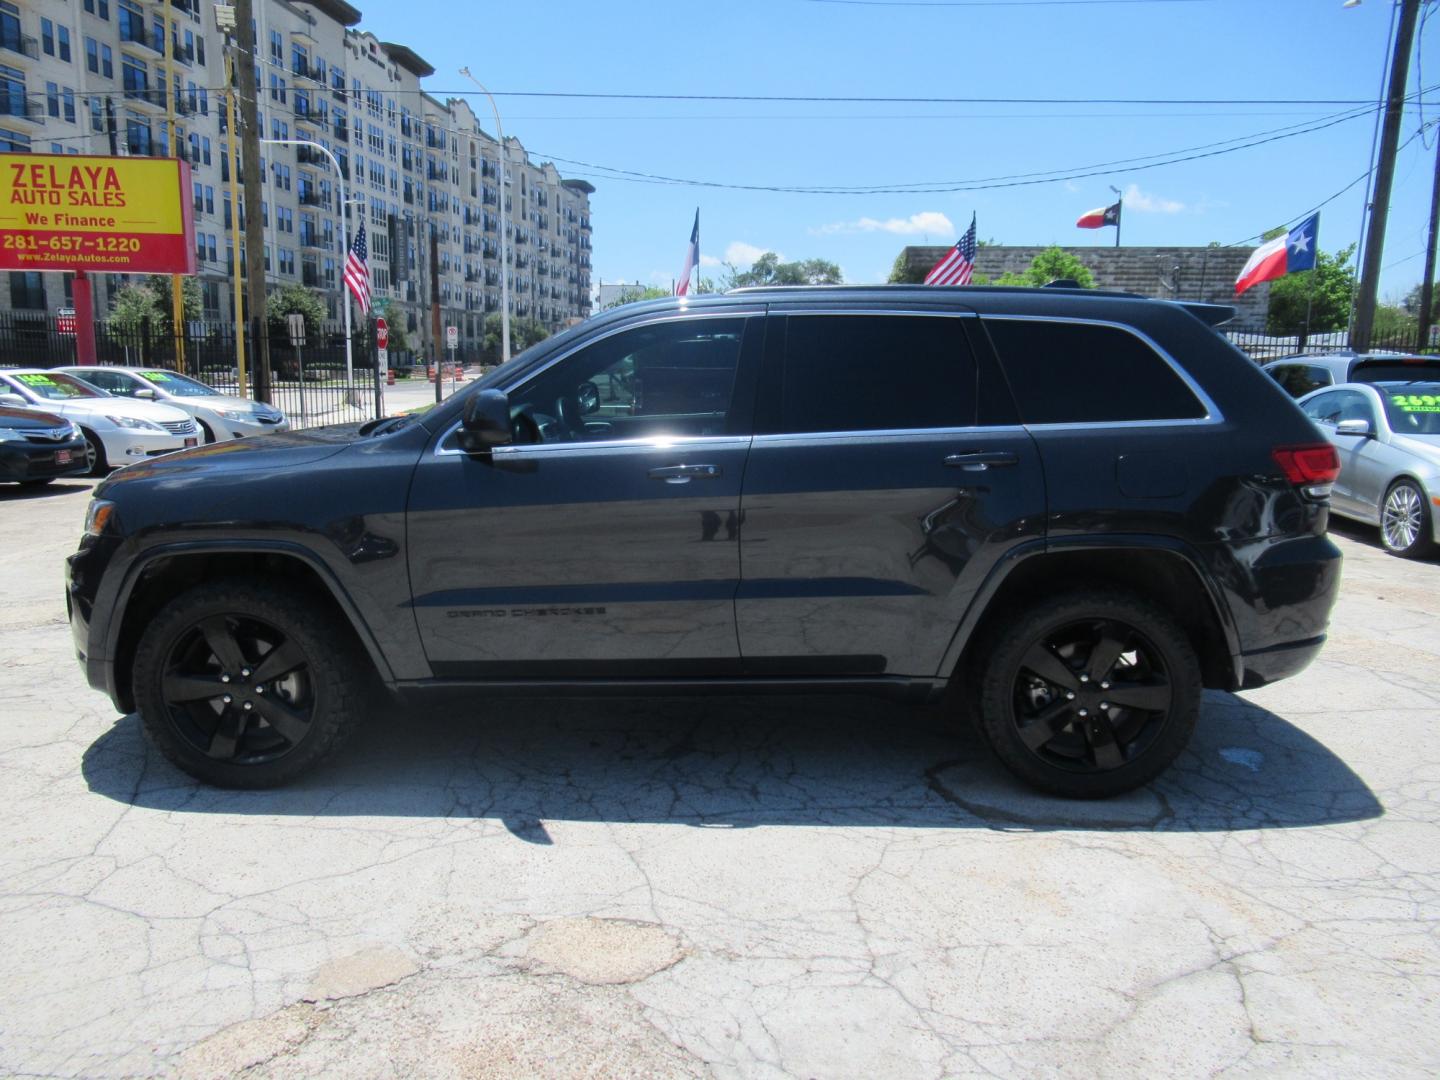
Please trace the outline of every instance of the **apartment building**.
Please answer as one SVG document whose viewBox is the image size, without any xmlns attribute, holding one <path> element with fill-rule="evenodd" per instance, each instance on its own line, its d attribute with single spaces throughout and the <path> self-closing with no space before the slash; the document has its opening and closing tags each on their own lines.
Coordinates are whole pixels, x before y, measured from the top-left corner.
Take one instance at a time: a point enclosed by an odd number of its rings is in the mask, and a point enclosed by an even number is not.
<svg viewBox="0 0 1440 1080">
<path fill-rule="evenodd" d="M 502 147 L 462 98 L 434 99 L 420 85 L 436 71 L 414 50 L 359 29 L 363 14 L 344 0 L 255 0 L 255 15 L 266 277 L 273 287 L 300 283 L 319 292 L 338 319 L 346 237 L 365 222 L 374 295 L 402 310 L 410 340 L 431 346 L 430 235 L 435 237 L 439 268 L 435 289 L 445 326 L 455 325 L 467 350 L 482 345 L 484 314 L 501 310 L 500 205 L 506 208 L 512 315 L 534 318 L 553 331 L 590 314 L 590 183 L 562 178 L 552 163 L 533 161 L 513 136 Z M 153 0 L 0 0 L 0 150 L 15 152 L 167 155 L 172 151 L 166 111 L 174 102 L 176 150 L 191 163 L 196 247 L 205 319 L 220 322 L 232 319 L 230 282 L 237 210 L 231 203 L 223 44 L 209 0 L 171 0 L 169 30 L 174 76 L 166 80 L 164 5 Z M 12 273 L 0 290 L 0 309 L 43 319 L 70 302 L 69 274 Z M 103 312 L 125 275 L 98 275 L 96 305 Z"/>
</svg>

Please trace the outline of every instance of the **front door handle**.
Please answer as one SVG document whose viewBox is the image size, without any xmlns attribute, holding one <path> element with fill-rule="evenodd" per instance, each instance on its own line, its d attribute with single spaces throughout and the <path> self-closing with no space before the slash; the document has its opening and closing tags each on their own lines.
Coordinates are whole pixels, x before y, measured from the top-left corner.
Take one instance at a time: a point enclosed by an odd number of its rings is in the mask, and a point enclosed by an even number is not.
<svg viewBox="0 0 1440 1080">
<path fill-rule="evenodd" d="M 701 465 L 679 465 L 653 468 L 648 471 L 648 476 L 653 479 L 660 479 L 670 484 L 684 484 L 693 479 L 714 479 L 722 475 L 721 466 L 710 464 Z"/>
<path fill-rule="evenodd" d="M 973 451 L 947 455 L 943 462 L 945 466 L 959 468 L 969 471 L 986 471 L 992 467 L 1012 466 L 1018 463 L 1018 456 L 1014 452 L 1004 451 Z"/>
</svg>

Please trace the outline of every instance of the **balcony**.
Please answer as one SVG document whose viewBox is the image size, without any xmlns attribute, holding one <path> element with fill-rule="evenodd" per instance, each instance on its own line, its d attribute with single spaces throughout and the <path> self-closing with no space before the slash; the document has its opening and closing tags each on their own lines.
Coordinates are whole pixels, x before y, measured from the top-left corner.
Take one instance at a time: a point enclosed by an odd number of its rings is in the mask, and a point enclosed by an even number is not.
<svg viewBox="0 0 1440 1080">
<path fill-rule="evenodd" d="M 326 250 L 334 246 L 319 230 L 311 229 L 306 229 L 302 227 L 299 231 L 299 244 L 303 248 Z"/>
<path fill-rule="evenodd" d="M 41 125 L 45 123 L 46 113 L 44 103 L 39 95 L 32 96 L 13 92 L 0 94 L 0 116 L 28 120 Z"/>
<path fill-rule="evenodd" d="M 163 34 L 154 32 L 138 19 L 126 19 L 122 17 L 119 26 L 119 37 L 122 45 L 138 45 L 163 56 L 165 50 Z"/>
<path fill-rule="evenodd" d="M 302 266 L 302 282 L 304 286 L 312 288 L 318 288 L 320 284 L 320 275 L 316 268 L 308 264 Z"/>
<path fill-rule="evenodd" d="M 300 206 L 316 207 L 328 209 L 332 208 L 332 200 L 330 195 L 314 190 L 306 190 L 302 189 L 297 197 Z"/>
<path fill-rule="evenodd" d="M 444 149 L 448 146 L 444 132 L 437 132 L 427 129 L 426 136 L 424 141 L 426 146 L 433 149 Z"/>
<path fill-rule="evenodd" d="M 299 165 L 323 168 L 329 168 L 331 164 L 327 155 L 318 148 L 303 145 L 296 148 L 296 160 Z"/>
<path fill-rule="evenodd" d="M 129 102 L 141 104 L 163 111 L 166 109 L 166 95 L 163 86 L 153 87 L 141 86 L 127 87 L 123 93 L 124 98 Z"/>
<path fill-rule="evenodd" d="M 14 33 L 6 33 L 0 36 L 0 48 L 31 59 L 39 59 L 39 47 L 37 38 Z"/>
</svg>

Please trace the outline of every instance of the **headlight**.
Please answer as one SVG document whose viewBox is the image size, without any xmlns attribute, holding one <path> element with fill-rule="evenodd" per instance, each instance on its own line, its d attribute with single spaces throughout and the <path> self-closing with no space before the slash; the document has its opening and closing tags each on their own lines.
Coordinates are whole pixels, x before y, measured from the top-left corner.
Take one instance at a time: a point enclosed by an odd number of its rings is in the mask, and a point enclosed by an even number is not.
<svg viewBox="0 0 1440 1080">
<path fill-rule="evenodd" d="M 0 426 L 0 442 L 13 441 L 24 441 L 26 437 L 24 432 L 18 429 L 4 428 Z"/>
<path fill-rule="evenodd" d="M 78 439 L 83 438 L 83 433 L 78 424 L 71 422 L 70 425 L 72 439 Z"/>
<path fill-rule="evenodd" d="M 121 416 L 108 415 L 105 417 L 117 426 L 128 429 L 165 432 L 164 427 L 143 419 Z"/>
<path fill-rule="evenodd" d="M 252 422 L 256 419 L 256 415 L 253 410 L 241 409 L 235 409 L 231 410 L 220 410 L 218 414 L 227 419 L 246 422 Z"/>
<path fill-rule="evenodd" d="M 92 499 L 89 504 L 86 515 L 84 531 L 86 535 L 98 536 L 105 530 L 115 516 L 115 504 L 111 501 L 99 499 Z"/>
</svg>

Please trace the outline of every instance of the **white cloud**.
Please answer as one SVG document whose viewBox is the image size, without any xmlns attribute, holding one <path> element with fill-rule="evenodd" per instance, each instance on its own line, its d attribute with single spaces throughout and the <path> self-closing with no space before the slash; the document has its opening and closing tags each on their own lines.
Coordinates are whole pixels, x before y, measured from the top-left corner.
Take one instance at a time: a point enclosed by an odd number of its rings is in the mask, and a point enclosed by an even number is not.
<svg viewBox="0 0 1440 1080">
<path fill-rule="evenodd" d="M 882 220 L 864 217 L 852 222 L 831 223 L 809 231 L 815 235 L 827 235 L 839 233 L 875 232 L 881 231 L 897 235 L 933 234 L 946 237 L 955 235 L 955 227 L 946 215 L 937 211 L 926 211 L 913 214 L 907 218 L 893 218 Z"/>
<path fill-rule="evenodd" d="M 719 258 L 706 254 L 702 253 L 700 257 L 700 265 L 703 267 L 718 267 L 723 265 L 723 261 Z"/>
<path fill-rule="evenodd" d="M 1063 185 L 1066 191 L 1072 193 L 1077 193 L 1081 190 L 1080 187 L 1071 181 L 1067 180 Z"/>
<path fill-rule="evenodd" d="M 755 246 L 741 241 L 733 241 L 725 248 L 723 262 L 731 264 L 741 269 L 748 269 L 758 259 L 772 249 Z M 777 253 L 783 262 L 785 257 Z"/>
<path fill-rule="evenodd" d="M 1124 209 L 1147 213 L 1175 214 L 1183 211 L 1187 208 L 1183 202 L 1144 192 L 1133 182 L 1124 193 Z"/>
</svg>

